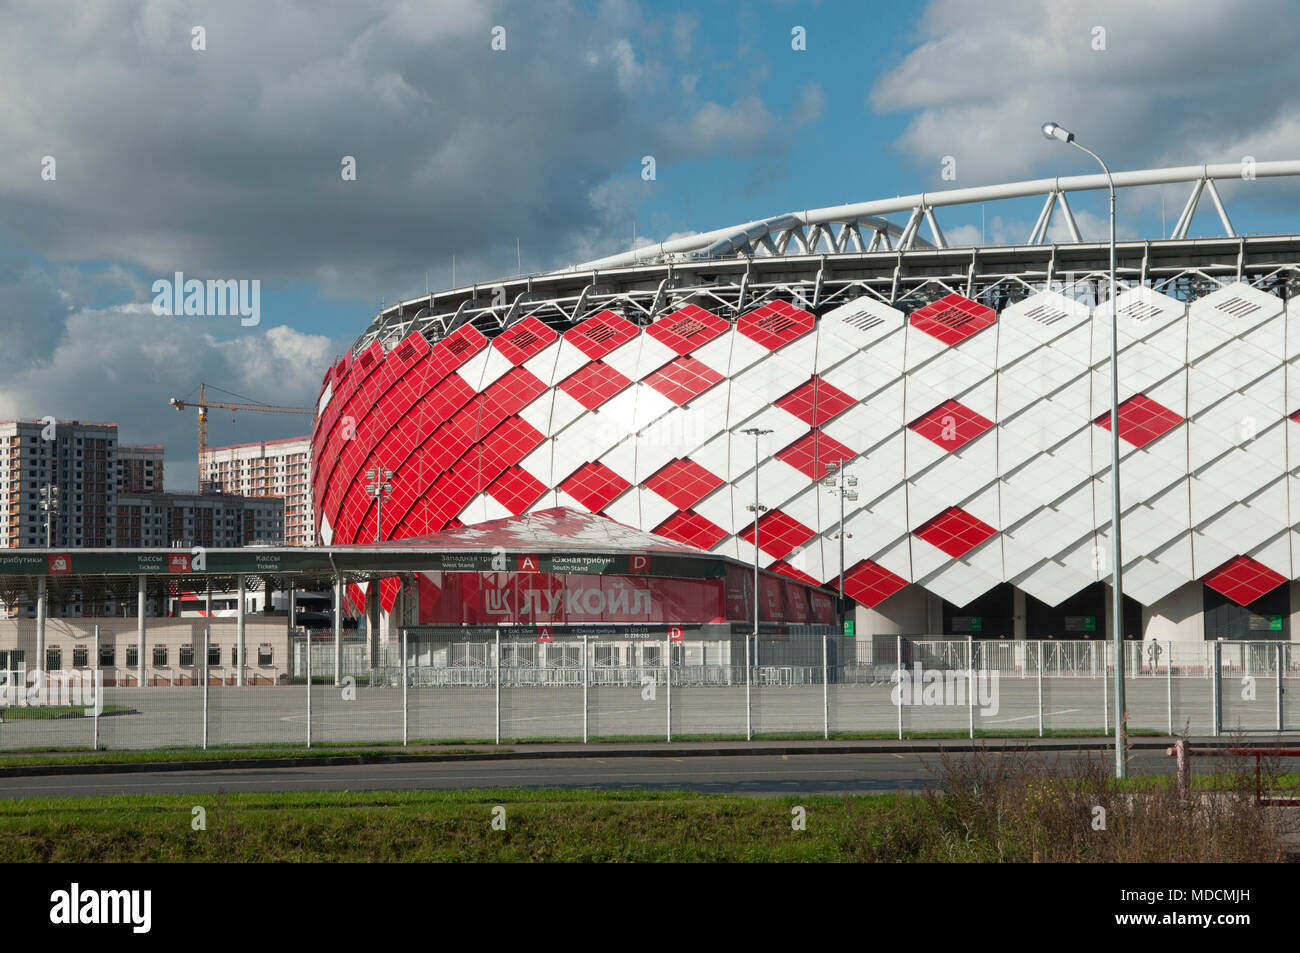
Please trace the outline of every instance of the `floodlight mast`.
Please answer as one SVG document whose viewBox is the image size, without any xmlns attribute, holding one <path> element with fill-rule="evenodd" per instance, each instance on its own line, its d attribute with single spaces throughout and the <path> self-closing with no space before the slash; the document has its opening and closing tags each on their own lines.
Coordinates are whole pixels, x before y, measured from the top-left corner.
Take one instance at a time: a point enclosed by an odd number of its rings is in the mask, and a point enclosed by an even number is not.
<svg viewBox="0 0 1300 953">
<path fill-rule="evenodd" d="M 384 499 L 391 495 L 393 485 L 391 481 L 394 473 L 391 469 L 371 468 L 366 471 L 367 484 L 366 491 L 376 502 L 376 518 L 375 543 L 381 542 L 382 514 L 382 507 Z"/>
<path fill-rule="evenodd" d="M 845 501 L 856 501 L 858 497 L 857 491 L 853 488 L 857 486 L 857 477 L 847 475 L 845 468 L 851 461 L 843 459 L 826 463 L 825 468 L 828 475 L 823 481 L 823 486 L 838 494 L 840 506 L 839 527 L 838 537 L 839 543 L 839 564 L 837 614 L 841 630 L 843 632 L 846 610 L 846 598 L 844 594 L 845 556 Z"/>
<path fill-rule="evenodd" d="M 1126 715 L 1124 669 L 1121 521 L 1118 374 L 1117 360 L 1118 338 L 1116 251 L 1116 197 L 1114 181 L 1107 166 L 1099 156 L 1076 141 L 1075 135 L 1055 122 L 1047 122 L 1040 128 L 1045 138 L 1070 144 L 1091 156 L 1102 168 L 1108 182 L 1110 241 L 1109 281 L 1111 400 L 1110 412 L 1111 448 L 1111 532 L 1113 570 L 1112 577 L 1112 639 L 1115 656 L 1115 774 L 1121 779 L 1126 777 L 1125 745 Z"/>
<path fill-rule="evenodd" d="M 752 726 L 750 714 L 750 697 L 751 667 L 757 667 L 759 628 L 759 573 L 760 563 L 759 540 L 759 516 L 768 508 L 759 503 L 759 470 L 760 464 L 759 437 L 773 433 L 772 429 L 752 427 L 742 430 L 743 434 L 754 437 L 755 459 L 755 496 L 754 503 L 746 508 L 754 513 L 754 590 L 752 635 L 754 647 L 754 658 L 751 666 L 749 638 L 746 639 L 746 702 L 747 740 L 752 739 Z"/>
</svg>

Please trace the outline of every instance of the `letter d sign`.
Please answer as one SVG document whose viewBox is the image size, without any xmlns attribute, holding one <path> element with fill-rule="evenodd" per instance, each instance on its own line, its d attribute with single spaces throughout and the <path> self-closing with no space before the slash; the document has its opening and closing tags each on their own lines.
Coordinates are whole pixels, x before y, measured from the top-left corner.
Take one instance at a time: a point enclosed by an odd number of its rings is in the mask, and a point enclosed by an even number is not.
<svg viewBox="0 0 1300 953">
<path fill-rule="evenodd" d="M 644 572 L 648 570 L 649 566 L 649 557 L 645 555 L 634 555 L 630 557 L 630 572 Z"/>
</svg>

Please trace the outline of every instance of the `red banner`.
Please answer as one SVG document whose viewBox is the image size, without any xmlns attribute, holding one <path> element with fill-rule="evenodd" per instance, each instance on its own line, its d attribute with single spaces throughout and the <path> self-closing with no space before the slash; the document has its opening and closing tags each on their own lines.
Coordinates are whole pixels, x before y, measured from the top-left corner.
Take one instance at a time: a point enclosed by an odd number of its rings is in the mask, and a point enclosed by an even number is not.
<svg viewBox="0 0 1300 953">
<path fill-rule="evenodd" d="M 561 624 L 608 622 L 694 624 L 752 620 L 753 577 L 737 567 L 729 567 L 726 580 L 674 579 L 639 576 L 540 573 L 531 571 L 488 573 L 420 573 L 420 624 L 556 623 Z M 834 622 L 832 596 L 783 576 L 760 575 L 760 610 L 762 621 L 797 624 Z"/>
<path fill-rule="evenodd" d="M 421 624 L 564 623 L 626 622 L 631 623 L 655 623 L 676 622 L 705 623 L 726 621 L 722 580 L 579 574 L 549 574 L 524 571 L 495 573 L 425 573 L 421 577 L 419 615 Z"/>
</svg>

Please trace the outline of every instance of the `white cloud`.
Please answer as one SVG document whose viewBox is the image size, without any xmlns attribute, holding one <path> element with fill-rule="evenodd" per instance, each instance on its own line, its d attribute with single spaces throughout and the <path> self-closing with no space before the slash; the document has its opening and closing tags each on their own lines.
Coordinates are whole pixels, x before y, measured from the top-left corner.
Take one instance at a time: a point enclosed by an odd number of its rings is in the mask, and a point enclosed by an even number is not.
<svg viewBox="0 0 1300 953">
<path fill-rule="evenodd" d="M 826 103 L 825 93 L 821 85 L 816 83 L 810 83 L 803 88 L 800 98 L 791 111 L 790 117 L 793 122 L 800 124 L 815 121 L 821 117 L 825 109 Z"/>
<path fill-rule="evenodd" d="M 178 414 L 165 403 L 169 396 L 186 397 L 202 380 L 265 402 L 291 406 L 310 406 L 317 396 L 322 370 L 346 344 L 283 326 L 241 331 L 236 319 L 156 317 L 147 303 L 94 310 L 79 310 L 67 318 L 66 331 L 46 359 L 7 374 L 0 382 L 0 419 L 34 419 L 49 414 L 62 419 L 120 422 L 124 442 L 166 443 L 168 487 L 185 489 L 193 484 L 195 427 L 192 413 Z M 258 415 L 267 419 L 245 427 L 273 436 L 307 432 L 310 417 Z M 212 412 L 215 444 L 230 416 Z"/>
<path fill-rule="evenodd" d="M 1209 5 L 1163 0 L 1135 4 L 1122 0 L 1066 0 L 1045 4 L 1024 0 L 973 3 L 966 0 L 932 0 L 918 24 L 922 42 L 874 85 L 868 102 L 877 112 L 914 112 L 896 147 L 922 169 L 932 169 L 937 180 L 942 155 L 955 155 L 960 175 L 955 187 L 1024 178 L 1047 168 L 1068 174 L 1095 170 L 1088 157 L 1043 139 L 1037 129 L 1046 120 L 1060 121 L 1117 169 L 1182 165 L 1205 161 L 1236 161 L 1244 153 L 1270 159 L 1300 155 L 1300 103 L 1287 92 L 1300 87 L 1300 21 L 1282 0 L 1225 0 Z M 1094 27 L 1105 28 L 1105 51 L 1093 50 Z"/>
</svg>

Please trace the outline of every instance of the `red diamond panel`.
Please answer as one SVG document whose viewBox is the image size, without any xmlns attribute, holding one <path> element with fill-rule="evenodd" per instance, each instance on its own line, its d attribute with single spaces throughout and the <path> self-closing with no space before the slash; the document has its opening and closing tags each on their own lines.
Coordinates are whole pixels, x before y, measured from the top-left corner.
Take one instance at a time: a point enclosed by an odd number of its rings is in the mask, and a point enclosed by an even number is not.
<svg viewBox="0 0 1300 953">
<path fill-rule="evenodd" d="M 844 594 L 869 608 L 873 608 L 906 586 L 908 581 L 871 560 L 864 560 L 845 572 L 844 583 Z"/>
<path fill-rule="evenodd" d="M 721 380 L 723 376 L 700 361 L 688 356 L 680 356 L 642 379 L 645 383 L 681 407 L 709 387 Z"/>
<path fill-rule="evenodd" d="M 1289 419 L 1293 421 L 1300 422 L 1300 410 L 1298 410 L 1289 415 Z"/>
<path fill-rule="evenodd" d="M 776 401 L 776 405 L 813 427 L 819 426 L 856 403 L 855 399 L 827 382 L 815 376 L 798 388 Z"/>
<path fill-rule="evenodd" d="M 632 381 L 611 367 L 599 361 L 594 361 L 584 366 L 560 383 L 559 387 L 589 410 L 594 409 L 625 388 L 631 385 Z"/>
<path fill-rule="evenodd" d="M 476 403 L 481 403 L 480 432 L 490 430 L 507 416 L 523 408 L 546 390 L 546 384 L 523 367 L 514 367 L 486 389 Z"/>
<path fill-rule="evenodd" d="M 813 586 L 821 586 L 818 581 L 804 572 L 783 561 L 779 560 L 766 567 L 771 571 L 809 584 Z"/>
<path fill-rule="evenodd" d="M 1205 585 L 1244 606 L 1264 595 L 1286 581 L 1285 577 L 1247 556 L 1239 555 L 1210 572 L 1201 580 Z"/>
<path fill-rule="evenodd" d="M 680 355 L 687 354 L 727 330 L 730 322 L 696 305 L 691 304 L 656 321 L 647 328 L 647 333 L 662 344 L 673 349 Z"/>
<path fill-rule="evenodd" d="M 514 466 L 507 470 L 489 486 L 487 492 L 499 503 L 510 511 L 516 517 L 526 511 L 546 490 L 545 485 L 529 473 L 518 466 Z"/>
<path fill-rule="evenodd" d="M 598 360 L 607 354 L 636 336 L 638 332 L 637 326 L 611 311 L 603 311 L 565 332 L 564 338 L 593 360 Z"/>
<path fill-rule="evenodd" d="M 815 320 L 812 314 L 797 308 L 782 299 L 765 304 L 740 317 L 737 323 L 738 331 L 768 349 L 774 351 L 812 330 Z"/>
<path fill-rule="evenodd" d="M 1119 436 L 1136 447 L 1142 447 L 1153 441 L 1177 425 L 1185 418 L 1142 394 L 1138 394 L 1119 404 Z M 1110 431 L 1111 416 L 1109 410 L 1093 422 Z"/>
<path fill-rule="evenodd" d="M 773 510 L 762 517 L 759 522 L 759 547 L 765 552 L 779 559 L 783 558 L 814 535 L 814 531 L 788 515 L 779 510 Z M 752 546 L 754 541 L 754 529 L 752 525 L 738 536 Z"/>
<path fill-rule="evenodd" d="M 688 459 L 675 459 L 644 482 L 645 486 L 674 505 L 680 510 L 688 509 L 706 495 L 721 485 L 724 481 L 700 465 Z"/>
<path fill-rule="evenodd" d="M 469 325 L 464 325 L 442 339 L 432 347 L 431 366 L 432 372 L 440 377 L 453 371 L 465 363 L 488 343 L 486 337 L 476 329 Z"/>
<path fill-rule="evenodd" d="M 585 464 L 561 484 L 560 488 L 571 496 L 593 513 L 598 513 L 632 485 L 609 468 L 598 462 L 590 462 Z"/>
<path fill-rule="evenodd" d="M 946 344 L 953 345 L 993 324 L 997 314 L 990 308 L 957 294 L 952 294 L 912 312 L 909 320 L 912 326 L 931 335 Z"/>
<path fill-rule="evenodd" d="M 910 429 L 948 451 L 956 450 L 995 425 L 993 422 L 955 400 L 949 400 L 908 424 Z"/>
<path fill-rule="evenodd" d="M 676 514 L 657 527 L 653 532 L 657 535 L 703 549 L 709 550 L 728 535 L 726 531 L 694 511 L 687 510 Z"/>
<path fill-rule="evenodd" d="M 492 345 L 516 366 L 523 363 L 541 351 L 558 337 L 558 333 L 535 317 L 530 315 L 503 333 L 492 339 Z"/>
<path fill-rule="evenodd" d="M 813 430 L 788 447 L 778 453 L 776 457 L 815 480 L 823 478 L 826 474 L 826 463 L 852 460 L 857 454 L 851 449 L 818 430 Z"/>
<path fill-rule="evenodd" d="M 949 507 L 915 530 L 915 535 L 953 557 L 960 557 L 996 533 L 994 528 L 958 507 Z"/>
<path fill-rule="evenodd" d="M 543 435 L 520 417 L 512 415 L 494 429 L 482 442 L 480 466 L 486 480 L 493 479 L 507 468 L 516 464 L 544 439 Z"/>
</svg>

